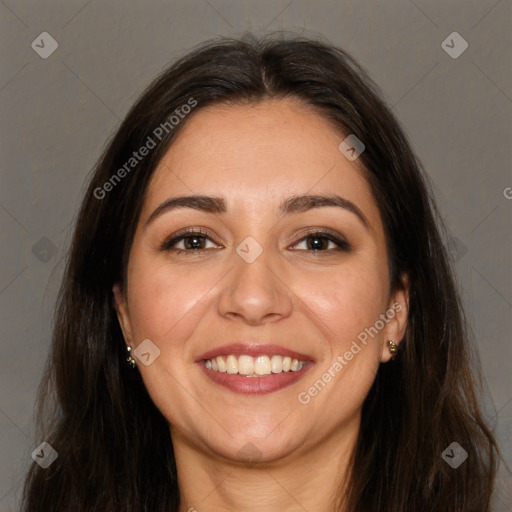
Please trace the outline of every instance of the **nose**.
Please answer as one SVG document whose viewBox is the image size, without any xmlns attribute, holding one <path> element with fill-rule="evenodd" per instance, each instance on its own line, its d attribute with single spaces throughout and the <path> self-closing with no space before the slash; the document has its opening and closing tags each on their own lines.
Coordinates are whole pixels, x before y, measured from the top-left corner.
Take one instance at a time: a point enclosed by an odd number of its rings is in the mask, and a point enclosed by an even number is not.
<svg viewBox="0 0 512 512">
<path fill-rule="evenodd" d="M 279 274 L 279 270 L 276 265 L 272 265 L 266 251 L 264 251 L 256 260 L 249 263 L 234 252 L 233 259 L 235 268 L 228 274 L 227 279 L 222 281 L 223 285 L 218 301 L 218 311 L 222 316 L 233 320 L 238 319 L 250 325 L 256 325 L 274 322 L 287 317 L 291 314 L 293 304 L 292 297 L 293 293 Z"/>
</svg>

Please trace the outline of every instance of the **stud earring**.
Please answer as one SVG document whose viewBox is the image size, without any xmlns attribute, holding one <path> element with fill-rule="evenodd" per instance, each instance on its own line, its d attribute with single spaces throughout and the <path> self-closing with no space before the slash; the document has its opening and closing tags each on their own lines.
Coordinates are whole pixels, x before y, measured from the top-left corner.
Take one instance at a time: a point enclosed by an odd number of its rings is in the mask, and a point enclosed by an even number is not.
<svg viewBox="0 0 512 512">
<path fill-rule="evenodd" d="M 388 348 L 391 355 L 393 360 L 396 356 L 398 351 L 398 346 L 394 341 L 390 340 L 388 340 L 387 343 Z"/>
<path fill-rule="evenodd" d="M 132 350 L 130 346 L 127 346 L 127 354 L 126 360 L 130 368 L 134 369 L 136 366 L 136 362 L 134 358 L 133 358 L 131 354 L 131 350 Z"/>
</svg>

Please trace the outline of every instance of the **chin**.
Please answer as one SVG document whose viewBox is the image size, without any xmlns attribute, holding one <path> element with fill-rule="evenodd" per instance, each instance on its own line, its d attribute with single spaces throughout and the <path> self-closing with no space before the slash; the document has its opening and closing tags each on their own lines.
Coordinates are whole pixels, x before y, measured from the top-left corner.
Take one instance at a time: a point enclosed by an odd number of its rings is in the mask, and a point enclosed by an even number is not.
<svg viewBox="0 0 512 512">
<path fill-rule="evenodd" d="M 223 431 L 221 435 L 223 439 L 219 439 L 210 448 L 220 455 L 230 460 L 245 463 L 260 463 L 267 462 L 269 463 L 281 460 L 296 452 L 303 443 L 292 429 L 288 432 L 284 432 L 276 429 L 275 421 L 271 428 L 267 425 L 254 426 L 244 430 L 242 429 L 226 428 L 229 434 Z"/>
</svg>

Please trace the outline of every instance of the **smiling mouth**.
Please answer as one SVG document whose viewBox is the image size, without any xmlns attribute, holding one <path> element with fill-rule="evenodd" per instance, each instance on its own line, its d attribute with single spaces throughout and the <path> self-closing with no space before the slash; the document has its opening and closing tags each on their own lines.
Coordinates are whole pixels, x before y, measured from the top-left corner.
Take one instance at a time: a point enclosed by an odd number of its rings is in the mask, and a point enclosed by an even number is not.
<svg viewBox="0 0 512 512">
<path fill-rule="evenodd" d="M 259 395 L 275 392 L 290 386 L 303 378 L 315 365 L 315 359 L 309 355 L 275 344 L 265 344 L 249 340 L 242 343 L 233 343 L 214 348 L 200 355 L 195 361 L 210 382 L 228 389 L 232 392 L 250 395 Z"/>
<path fill-rule="evenodd" d="M 238 356 L 232 354 L 225 356 L 219 356 L 209 359 L 204 359 L 204 364 L 206 368 L 215 372 L 226 373 L 232 375 L 241 375 L 247 377 L 261 377 L 273 374 L 277 374 L 300 371 L 306 365 L 306 361 L 300 360 L 289 356 L 275 355 L 261 355 L 254 357 L 244 354 Z"/>
</svg>

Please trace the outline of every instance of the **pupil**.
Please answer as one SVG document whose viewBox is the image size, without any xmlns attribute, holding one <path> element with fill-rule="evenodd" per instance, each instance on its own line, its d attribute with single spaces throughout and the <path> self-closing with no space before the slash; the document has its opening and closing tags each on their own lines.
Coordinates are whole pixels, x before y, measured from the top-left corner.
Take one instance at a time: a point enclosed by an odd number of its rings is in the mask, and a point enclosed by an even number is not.
<svg viewBox="0 0 512 512">
<path fill-rule="evenodd" d="M 325 240 L 322 239 L 317 237 L 312 237 L 311 239 L 310 248 L 315 249 L 321 249 Z"/>
<path fill-rule="evenodd" d="M 201 244 L 201 237 L 195 236 L 191 237 L 188 237 L 187 239 L 189 248 L 200 248 Z"/>
</svg>

